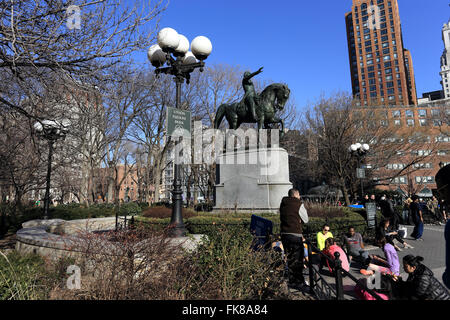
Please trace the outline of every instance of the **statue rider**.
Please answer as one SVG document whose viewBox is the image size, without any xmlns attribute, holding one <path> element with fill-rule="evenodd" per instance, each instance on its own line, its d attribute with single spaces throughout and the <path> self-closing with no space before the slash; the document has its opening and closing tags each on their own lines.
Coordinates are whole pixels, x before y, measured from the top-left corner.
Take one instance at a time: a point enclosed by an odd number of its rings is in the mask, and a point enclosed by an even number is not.
<svg viewBox="0 0 450 320">
<path fill-rule="evenodd" d="M 257 95 L 253 84 L 251 80 L 251 78 L 262 72 L 263 67 L 262 67 L 257 71 L 251 74 L 248 70 L 244 73 L 244 77 L 242 81 L 242 84 L 245 92 L 244 99 L 244 103 L 248 106 L 253 117 L 255 121 L 258 121 L 256 113 L 256 105 L 257 107 L 259 101 L 259 97 Z"/>
</svg>

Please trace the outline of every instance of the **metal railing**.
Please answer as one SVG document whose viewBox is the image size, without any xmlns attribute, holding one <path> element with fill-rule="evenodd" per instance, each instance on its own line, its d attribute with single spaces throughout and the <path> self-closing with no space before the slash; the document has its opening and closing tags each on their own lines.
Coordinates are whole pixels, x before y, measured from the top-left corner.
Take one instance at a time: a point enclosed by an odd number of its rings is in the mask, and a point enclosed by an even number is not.
<svg viewBox="0 0 450 320">
<path fill-rule="evenodd" d="M 371 295 L 377 300 L 384 300 L 375 291 L 370 289 L 363 283 L 356 278 L 351 274 L 342 268 L 342 262 L 340 259 L 340 254 L 336 251 L 334 255 L 335 259 L 334 260 L 322 252 L 309 241 L 309 240 L 304 239 L 308 247 L 308 263 L 309 281 L 310 293 L 313 294 L 322 300 L 345 300 L 344 296 L 343 277 L 346 276 L 358 285 L 365 291 Z M 330 266 L 333 266 L 333 275 L 335 279 L 335 289 L 324 279 L 320 273 L 313 265 L 312 253 L 313 251 L 322 258 L 327 260 Z"/>
<path fill-rule="evenodd" d="M 356 278 L 351 274 L 342 268 L 342 262 L 340 259 L 340 255 L 337 251 L 334 255 L 336 259 L 333 259 L 322 252 L 308 240 L 313 238 L 316 233 L 304 234 L 306 243 L 308 246 L 308 257 L 310 257 L 307 264 L 309 273 L 309 283 L 310 293 L 315 295 L 319 300 L 345 300 L 343 282 L 343 277 L 345 276 L 352 280 L 356 284 L 360 286 L 362 290 L 367 292 L 377 300 L 384 300 L 374 290 L 370 289 L 363 283 Z M 333 266 L 333 275 L 335 279 L 335 288 L 330 284 L 314 266 L 312 257 L 313 251 L 322 258 L 327 260 L 330 266 Z M 192 226 L 205 226 L 218 227 L 222 225 L 227 226 L 241 226 L 248 230 L 250 223 L 245 221 L 246 222 L 234 223 L 220 223 L 213 225 L 209 223 L 186 224 L 187 227 Z M 133 215 L 130 220 L 125 216 L 118 218 L 124 221 L 118 225 L 124 228 L 135 226 L 135 221 Z M 136 222 L 145 224 L 156 225 L 160 225 L 161 223 L 137 220 Z M 336 234 L 339 235 L 343 229 L 344 230 L 344 225 L 336 230 Z M 365 227 L 364 234 L 370 233 L 370 229 L 366 228 Z M 356 227 L 364 225 L 367 227 L 366 223 L 359 225 L 353 225 Z M 266 235 L 267 240 L 269 240 L 269 235 Z M 268 248 L 271 246 L 263 246 Z M 345 227 L 348 228 L 348 224 Z"/>
</svg>

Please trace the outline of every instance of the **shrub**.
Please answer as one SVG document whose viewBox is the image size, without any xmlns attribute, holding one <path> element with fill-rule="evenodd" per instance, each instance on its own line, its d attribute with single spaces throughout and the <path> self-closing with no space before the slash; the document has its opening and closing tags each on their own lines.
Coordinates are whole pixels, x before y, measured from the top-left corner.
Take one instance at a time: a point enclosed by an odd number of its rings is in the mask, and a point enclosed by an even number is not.
<svg viewBox="0 0 450 320">
<path fill-rule="evenodd" d="M 165 206 L 154 206 L 156 207 L 151 207 L 146 209 L 142 212 L 142 216 L 152 218 L 170 218 L 172 214 L 172 208 L 169 208 Z M 197 214 L 191 209 L 186 208 L 182 208 L 182 212 L 183 218 L 189 218 Z"/>
<path fill-rule="evenodd" d="M 178 246 L 170 242 L 165 232 L 153 232 L 139 228 L 133 232 L 122 232 L 114 234 L 115 241 L 111 241 L 111 234 L 85 234 L 77 250 L 83 253 L 83 258 L 79 261 L 82 271 L 81 290 L 69 290 L 62 284 L 53 291 L 52 299 L 99 299 L 106 300 L 129 299 L 187 299 L 191 300 L 210 299 L 266 299 L 285 298 L 287 293 L 283 288 L 283 263 L 280 255 L 274 252 L 254 252 L 250 250 L 251 241 L 247 236 L 247 232 L 238 232 L 224 228 L 207 240 L 193 253 L 183 253 Z"/>
<path fill-rule="evenodd" d="M 199 247 L 196 254 L 191 256 L 189 264 L 193 266 L 189 269 L 185 269 L 184 274 L 190 272 L 190 286 L 186 288 L 186 299 L 223 299 L 230 300 L 241 299 L 250 300 L 273 299 L 285 299 L 289 295 L 284 284 L 284 264 L 279 253 L 272 251 L 261 251 L 255 252 L 250 249 L 252 241 L 248 231 L 221 226 L 216 233 L 210 235 L 208 240 Z"/>
<path fill-rule="evenodd" d="M 130 203 L 125 203 L 120 205 L 120 212 L 119 210 L 120 215 L 125 215 L 129 216 L 132 215 L 132 216 L 140 214 L 142 211 L 141 207 L 136 203 L 134 202 L 128 202 Z"/>
</svg>

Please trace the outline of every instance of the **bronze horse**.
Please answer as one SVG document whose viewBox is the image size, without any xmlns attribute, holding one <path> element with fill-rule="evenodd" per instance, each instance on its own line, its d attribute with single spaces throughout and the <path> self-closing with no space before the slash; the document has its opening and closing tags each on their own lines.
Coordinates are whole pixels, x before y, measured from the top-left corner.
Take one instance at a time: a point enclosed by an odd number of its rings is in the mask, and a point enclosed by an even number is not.
<svg viewBox="0 0 450 320">
<path fill-rule="evenodd" d="M 290 95 L 290 90 L 285 84 L 275 83 L 266 87 L 259 96 L 258 101 L 259 101 L 256 109 L 257 121 L 255 121 L 248 107 L 243 100 L 242 101 L 229 104 L 222 104 L 217 111 L 214 122 L 214 128 L 218 129 L 224 117 L 227 119 L 230 129 L 238 129 L 242 123 L 258 123 L 258 129 L 269 129 L 271 124 L 280 124 L 280 131 L 284 133 L 284 124 L 283 120 L 275 115 L 278 110 L 283 110 L 284 107 Z"/>
</svg>

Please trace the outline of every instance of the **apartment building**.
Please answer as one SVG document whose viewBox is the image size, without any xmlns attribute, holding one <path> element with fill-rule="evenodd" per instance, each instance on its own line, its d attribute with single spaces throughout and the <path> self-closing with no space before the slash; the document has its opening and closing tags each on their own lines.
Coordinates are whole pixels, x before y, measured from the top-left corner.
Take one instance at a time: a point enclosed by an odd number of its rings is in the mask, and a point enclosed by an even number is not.
<svg viewBox="0 0 450 320">
<path fill-rule="evenodd" d="M 363 106 L 372 105 L 417 105 L 417 98 L 412 57 L 410 51 L 404 48 L 399 11 L 397 0 L 353 0 L 352 11 L 345 14 L 353 96 L 359 105 Z"/>
</svg>

